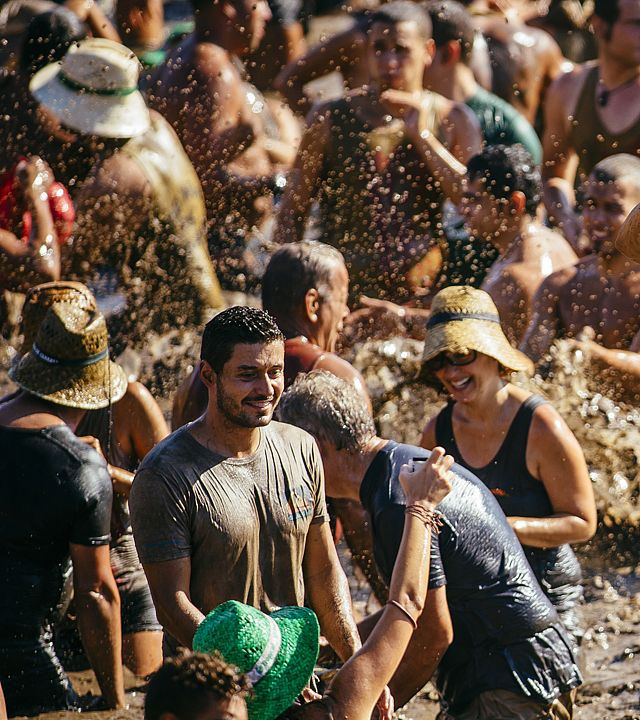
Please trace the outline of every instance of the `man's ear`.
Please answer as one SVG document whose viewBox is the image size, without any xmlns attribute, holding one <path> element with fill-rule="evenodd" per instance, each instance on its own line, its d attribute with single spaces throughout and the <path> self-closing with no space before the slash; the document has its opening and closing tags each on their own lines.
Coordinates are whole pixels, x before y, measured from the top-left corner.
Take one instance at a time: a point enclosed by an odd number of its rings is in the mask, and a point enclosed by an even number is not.
<svg viewBox="0 0 640 720">
<path fill-rule="evenodd" d="M 312 323 L 316 323 L 318 320 L 318 314 L 320 303 L 320 298 L 318 290 L 315 288 L 310 288 L 305 295 L 305 310 L 307 319 Z"/>
<path fill-rule="evenodd" d="M 431 38 L 425 42 L 425 67 L 429 67 L 432 63 L 436 53 L 435 41 Z"/>
<path fill-rule="evenodd" d="M 460 61 L 461 55 L 461 45 L 459 41 L 455 40 L 450 40 L 445 45 L 443 49 L 443 59 L 446 64 L 451 65 L 455 65 Z"/>
<path fill-rule="evenodd" d="M 514 191 L 511 196 L 510 200 L 510 204 L 518 214 L 524 214 L 526 207 L 526 197 L 522 191 Z"/>
<path fill-rule="evenodd" d="M 201 360 L 199 366 L 199 370 L 200 378 L 207 388 L 211 387 L 215 382 L 216 374 L 209 362 L 205 360 Z"/>
</svg>

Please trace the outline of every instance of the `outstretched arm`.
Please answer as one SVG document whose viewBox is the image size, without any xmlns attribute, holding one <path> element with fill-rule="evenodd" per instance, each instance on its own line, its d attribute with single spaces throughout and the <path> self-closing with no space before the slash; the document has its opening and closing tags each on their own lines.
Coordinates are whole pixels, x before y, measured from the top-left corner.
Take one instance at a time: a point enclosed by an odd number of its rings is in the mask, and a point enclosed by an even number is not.
<svg viewBox="0 0 640 720">
<path fill-rule="evenodd" d="M 378 697 L 398 666 L 413 634 L 418 619 L 423 614 L 429 571 L 430 531 L 423 518 L 407 513 L 403 534 L 391 581 L 388 601 L 377 624 L 358 653 L 346 663 L 336 676 L 329 690 L 329 695 L 339 704 L 341 716 L 359 718 L 368 716 L 372 711 Z M 454 459 L 445 455 L 443 448 L 436 448 L 428 461 L 417 470 L 411 471 L 407 465 L 403 467 L 400 478 L 405 494 L 408 508 L 417 506 L 427 513 L 431 512 L 450 490 L 450 469 Z"/>
</svg>

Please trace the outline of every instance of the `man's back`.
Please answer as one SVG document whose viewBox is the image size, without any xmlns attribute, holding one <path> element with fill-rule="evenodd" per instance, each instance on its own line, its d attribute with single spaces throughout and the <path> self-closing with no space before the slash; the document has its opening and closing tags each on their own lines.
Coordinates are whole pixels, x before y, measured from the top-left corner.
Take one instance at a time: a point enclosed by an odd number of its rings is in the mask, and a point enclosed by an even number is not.
<svg viewBox="0 0 640 720">
<path fill-rule="evenodd" d="M 532 222 L 516 243 L 497 259 L 488 272 L 482 284 L 481 288 L 491 295 L 497 307 L 509 340 L 517 346 L 527 329 L 532 311 L 534 297 L 545 278 L 555 271 L 573 264 L 578 259 L 568 243 L 561 235 Z"/>
<path fill-rule="evenodd" d="M 0 557 L 0 583 L 3 588 L 0 598 L 0 624 L 4 638 L 8 629 L 15 636 L 25 633 L 36 636 L 60 599 L 64 571 L 68 563 L 70 542 L 85 545 L 108 544 L 112 486 L 104 464 L 94 450 L 78 440 L 66 426 L 56 426 L 37 430 L 0 427 L 0 535 L 3 551 Z"/>
<path fill-rule="evenodd" d="M 548 704 L 559 691 L 564 692 L 580 684 L 580 676 L 569 647 L 569 642 L 553 608 L 542 592 L 516 538 L 496 500 L 477 478 L 456 464 L 452 492 L 438 507 L 443 517 L 443 526 L 438 536 L 433 536 L 429 589 L 445 586 L 455 639 L 439 665 L 438 684 L 448 702 L 462 706 L 479 693 L 501 687 Z M 429 452 L 390 441 L 377 455 L 366 474 L 361 487 L 361 501 L 371 513 L 376 560 L 386 578 L 390 577 L 403 528 L 405 499 L 398 478 L 401 465 L 415 459 L 428 458 Z"/>
</svg>

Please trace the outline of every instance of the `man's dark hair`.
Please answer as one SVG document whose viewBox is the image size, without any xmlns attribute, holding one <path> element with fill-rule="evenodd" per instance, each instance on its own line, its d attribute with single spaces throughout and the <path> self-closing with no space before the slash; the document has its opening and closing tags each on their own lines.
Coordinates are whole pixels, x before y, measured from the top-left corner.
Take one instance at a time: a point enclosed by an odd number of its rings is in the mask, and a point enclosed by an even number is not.
<svg viewBox="0 0 640 720">
<path fill-rule="evenodd" d="M 62 59 L 71 45 L 86 38 L 87 34 L 86 28 L 74 12 L 65 7 L 58 7 L 52 10 L 41 13 L 33 17 L 26 30 L 22 45 L 20 57 L 20 68 L 32 76 L 44 66 Z"/>
<path fill-rule="evenodd" d="M 620 14 L 620 9 L 618 0 L 595 0 L 593 11 L 593 15 L 598 17 L 608 24 L 610 26 L 614 24 L 618 19 Z"/>
<path fill-rule="evenodd" d="M 394 26 L 404 22 L 412 22 L 416 25 L 419 36 L 425 40 L 431 39 L 432 35 L 431 21 L 429 15 L 425 9 L 417 3 L 410 0 L 395 0 L 382 6 L 370 15 L 369 26 L 379 23 L 386 25 Z"/>
<path fill-rule="evenodd" d="M 620 154 L 610 156 L 599 162 L 592 170 L 590 174 L 596 181 L 605 183 L 622 181 L 626 181 L 633 187 L 636 192 L 640 194 L 640 158 L 630 154 Z"/>
<path fill-rule="evenodd" d="M 455 0 L 434 0 L 426 4 L 426 8 L 430 16 L 433 36 L 436 48 L 440 49 L 447 43 L 453 40 L 459 42 L 461 50 L 460 60 L 465 64 L 470 64 L 475 36 L 473 21 L 470 15 L 463 5 Z"/>
<path fill-rule="evenodd" d="M 284 342 L 284 336 L 275 321 L 268 313 L 255 308 L 240 306 L 234 306 L 221 312 L 208 322 L 203 333 L 200 359 L 208 362 L 216 373 L 220 373 L 232 354 L 235 346 L 239 344 L 266 344 L 277 341 Z"/>
<path fill-rule="evenodd" d="M 482 152 L 472 157 L 467 166 L 468 180 L 472 182 L 478 179 L 486 179 L 486 190 L 495 198 L 510 199 L 512 193 L 518 191 L 524 194 L 526 202 L 526 212 L 531 215 L 535 214 L 542 196 L 542 183 L 541 174 L 530 153 L 521 144 L 515 144 L 510 146 L 500 145 L 487 146 Z"/>
<path fill-rule="evenodd" d="M 331 284 L 336 267 L 344 263 L 342 255 L 338 250 L 326 244 L 314 241 L 303 241 L 285 244 L 271 258 L 262 279 L 262 305 L 265 310 L 275 317 L 278 322 L 286 323 L 294 311 L 300 307 L 308 291 L 313 288 L 317 289 L 320 295 L 324 296 L 331 291 Z"/>
<path fill-rule="evenodd" d="M 228 665 L 217 652 L 211 655 L 202 653 L 183 652 L 176 657 L 167 659 L 149 683 L 145 701 L 144 720 L 158 720 L 163 713 L 172 713 L 180 720 L 194 720 L 208 709 L 212 702 L 219 700 L 227 700 L 235 696 L 244 698 L 247 694 L 249 685 L 245 677 L 235 667 Z"/>
</svg>

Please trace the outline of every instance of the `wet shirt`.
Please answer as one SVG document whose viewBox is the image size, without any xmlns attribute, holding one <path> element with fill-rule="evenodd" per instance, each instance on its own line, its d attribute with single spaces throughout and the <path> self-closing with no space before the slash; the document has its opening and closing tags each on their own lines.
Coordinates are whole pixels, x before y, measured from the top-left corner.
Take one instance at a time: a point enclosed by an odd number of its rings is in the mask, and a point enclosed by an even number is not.
<svg viewBox="0 0 640 720">
<path fill-rule="evenodd" d="M 476 93 L 465 102 L 476 116 L 480 124 L 483 136 L 487 145 L 503 144 L 508 146 L 519 143 L 531 154 L 536 164 L 542 163 L 542 149 L 540 141 L 534 129 L 525 117 L 506 101 L 478 86 Z"/>
<path fill-rule="evenodd" d="M 444 521 L 440 534 L 432 537 L 429 588 L 445 587 L 455 638 L 438 666 L 437 685 L 453 711 L 461 709 L 480 693 L 492 689 L 509 690 L 544 704 L 550 703 L 555 697 L 580 684 L 581 680 L 566 634 L 552 605 L 542 592 L 529 566 L 517 539 L 495 499 L 480 481 L 457 464 L 454 468 L 453 490 L 438 507 Z M 423 449 L 390 441 L 376 455 L 363 480 L 360 492 L 361 501 L 372 517 L 375 560 L 388 583 L 403 533 L 405 498 L 398 479 L 401 466 L 415 458 L 427 459 L 431 454 Z"/>
<path fill-rule="evenodd" d="M 38 638 L 53 613 L 62 593 L 64 576 L 69 562 L 69 543 L 88 546 L 109 544 L 109 530 L 112 496 L 112 484 L 104 462 L 92 448 L 78 440 L 67 426 L 52 426 L 40 430 L 0 427 L 0 588 L 0 638 L 23 639 Z"/>
<path fill-rule="evenodd" d="M 146 456 L 135 478 L 130 498 L 131 517 L 138 554 L 143 564 L 191 557 L 191 601 L 205 614 L 222 602 L 233 598 L 268 612 L 279 606 L 303 605 L 304 591 L 301 569 L 307 534 L 312 523 L 327 522 L 322 467 L 319 452 L 311 436 L 298 428 L 272 421 L 261 433 L 259 449 L 252 456 L 239 459 L 223 457 L 212 452 L 198 442 L 185 427 L 173 433 Z"/>
<path fill-rule="evenodd" d="M 340 99 L 328 104 L 326 112 L 330 127 L 331 141 L 324 160 L 319 195 L 323 234 L 321 240 L 339 249 L 344 255 L 350 278 L 351 294 L 354 298 L 363 293 L 370 296 L 395 301 L 406 301 L 412 296 L 406 275 L 427 253 L 441 233 L 441 208 L 444 196 L 425 164 L 402 133 L 401 127 L 374 128 L 361 118 L 354 106 L 357 96 Z M 435 109 L 428 114 L 429 127 L 436 136 L 440 134 Z"/>
<path fill-rule="evenodd" d="M 542 397 L 532 395 L 522 403 L 498 451 L 492 461 L 483 467 L 473 467 L 466 463 L 457 445 L 452 425 L 453 403 L 449 403 L 438 415 L 436 423 L 436 441 L 461 465 L 466 468 L 483 482 L 493 494 L 506 516 L 545 517 L 552 515 L 554 511 L 543 483 L 531 475 L 526 466 L 526 454 L 530 427 L 535 409 L 546 402 Z M 523 547 L 525 554 L 542 588 L 559 611 L 575 605 L 583 595 L 581 584 L 582 575 L 579 562 L 568 543 L 555 548 Z"/>
</svg>

